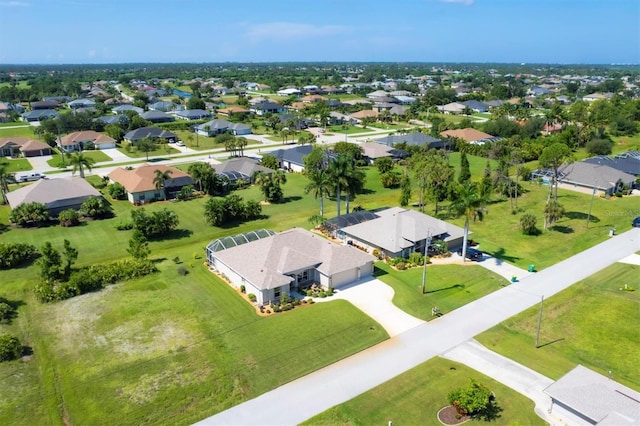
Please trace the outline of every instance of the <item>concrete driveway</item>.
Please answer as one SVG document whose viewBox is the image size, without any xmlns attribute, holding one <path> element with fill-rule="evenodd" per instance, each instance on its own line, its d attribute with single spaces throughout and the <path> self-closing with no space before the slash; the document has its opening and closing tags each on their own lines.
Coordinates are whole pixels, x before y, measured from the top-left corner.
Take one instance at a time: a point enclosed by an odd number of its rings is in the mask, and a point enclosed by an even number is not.
<svg viewBox="0 0 640 426">
<path fill-rule="evenodd" d="M 322 303 L 337 299 L 347 300 L 381 325 L 386 330 L 390 337 L 396 336 L 424 323 L 424 321 L 408 314 L 395 306 L 392 302 L 394 291 L 389 285 L 375 278 L 369 278 L 357 282 L 345 288 L 340 288 L 333 297 L 323 299 L 317 298 L 313 300 Z"/>
</svg>

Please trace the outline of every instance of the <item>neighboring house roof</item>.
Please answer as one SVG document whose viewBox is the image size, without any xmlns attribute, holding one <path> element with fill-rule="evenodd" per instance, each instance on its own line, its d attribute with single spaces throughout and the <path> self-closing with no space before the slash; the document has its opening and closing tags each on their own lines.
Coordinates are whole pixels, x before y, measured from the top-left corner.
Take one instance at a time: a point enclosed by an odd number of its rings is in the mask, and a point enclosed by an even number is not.
<svg viewBox="0 0 640 426">
<path fill-rule="evenodd" d="M 341 230 L 347 234 L 392 253 L 396 253 L 413 246 L 419 241 L 425 240 L 428 236 L 437 237 L 445 241 L 450 241 L 464 236 L 464 230 L 452 224 L 416 211 L 398 207 L 394 207 L 374 213 L 378 218 L 343 228 Z"/>
<path fill-rule="evenodd" d="M 8 193 L 6 195 L 12 209 L 23 203 L 37 202 L 45 204 L 49 210 L 63 208 L 63 207 L 81 203 L 83 198 L 96 197 L 102 197 L 99 191 L 92 186 L 84 179 L 77 177 L 71 177 L 69 178 L 64 178 L 44 179 L 27 186 Z"/>
<path fill-rule="evenodd" d="M 593 424 L 609 425 L 640 424 L 640 393 L 583 366 L 578 364 L 578 366 L 542 391 L 556 401 L 591 420 Z"/>
<path fill-rule="evenodd" d="M 273 102 L 267 101 L 266 102 L 262 102 L 254 105 L 252 109 L 257 111 L 260 110 L 264 111 L 281 110 L 285 108 L 279 104 Z"/>
<path fill-rule="evenodd" d="M 471 109 L 475 111 L 484 112 L 488 111 L 490 107 L 486 104 L 482 102 L 475 100 L 468 100 L 460 103 Z"/>
<path fill-rule="evenodd" d="M 194 127 L 200 131 L 214 131 L 219 133 L 225 131 L 229 129 L 237 132 L 237 131 L 249 129 L 250 130 L 249 126 L 243 123 L 233 123 L 226 120 L 220 119 L 215 119 L 196 126 Z"/>
<path fill-rule="evenodd" d="M 288 149 L 278 149 L 278 150 L 266 153 L 266 155 L 270 155 L 275 157 L 279 160 L 283 162 L 288 162 L 299 166 L 304 167 L 304 158 L 312 152 L 313 146 L 311 145 L 303 145 L 301 146 L 296 146 L 292 148 Z"/>
<path fill-rule="evenodd" d="M 367 143 L 361 144 L 363 151 L 363 156 L 367 157 L 370 159 L 375 159 L 384 157 L 405 158 L 410 154 L 403 150 L 397 149 L 387 145 L 376 142 L 369 142 Z"/>
<path fill-rule="evenodd" d="M 504 104 L 506 102 L 502 100 L 489 100 L 491 101 L 486 101 L 484 102 L 487 106 L 492 107 L 498 107 Z"/>
<path fill-rule="evenodd" d="M 263 290 L 275 288 L 290 283 L 292 278 L 289 274 L 308 268 L 314 268 L 322 274 L 328 276 L 343 272 L 368 263 L 374 260 L 373 256 L 355 248 L 348 246 L 336 244 L 320 236 L 300 228 L 294 228 L 269 237 L 264 238 L 232 248 L 215 252 L 215 257 L 258 288 Z"/>
<path fill-rule="evenodd" d="M 445 112 L 456 113 L 460 113 L 464 110 L 466 106 L 464 104 L 456 102 L 453 102 L 448 104 L 439 106 L 437 107 L 439 111 Z"/>
<path fill-rule="evenodd" d="M 225 115 L 238 114 L 242 114 L 247 113 L 250 111 L 248 109 L 240 107 L 232 106 L 230 107 L 218 109 L 218 114 Z"/>
<path fill-rule="evenodd" d="M 90 130 L 88 131 L 81 131 L 72 133 L 65 136 L 61 138 L 60 142 L 62 146 L 73 146 L 78 144 L 82 142 L 92 142 L 96 145 L 107 144 L 111 144 L 115 142 L 115 139 L 103 134 L 99 133 L 95 131 Z"/>
<path fill-rule="evenodd" d="M 619 180 L 625 183 L 635 182 L 635 176 L 627 173 L 622 172 L 606 165 L 594 164 L 583 162 L 575 162 L 564 165 L 558 170 L 561 174 L 560 182 L 585 186 L 592 187 L 594 186 L 601 189 L 608 189 L 614 187 Z"/>
<path fill-rule="evenodd" d="M 18 148 L 22 152 L 35 151 L 51 149 L 49 145 L 43 142 L 36 140 L 24 137 L 8 137 L 6 138 L 0 138 L 0 149 L 5 147 L 14 146 Z"/>
<path fill-rule="evenodd" d="M 618 155 L 614 157 L 598 156 L 585 159 L 583 162 L 608 166 L 625 173 L 631 174 L 636 176 L 640 175 L 640 151 L 630 151 Z"/>
<path fill-rule="evenodd" d="M 59 102 L 55 100 L 45 100 L 41 101 L 31 102 L 30 106 L 32 110 L 41 109 L 47 110 L 48 109 L 54 109 L 60 107 L 60 102 Z"/>
<path fill-rule="evenodd" d="M 262 172 L 268 174 L 272 174 L 273 170 L 260 165 L 256 160 L 250 158 L 243 157 L 239 158 L 234 158 L 212 166 L 217 174 L 224 174 L 239 173 L 245 179 L 249 180 L 258 172 Z"/>
<path fill-rule="evenodd" d="M 444 137 L 458 138 L 463 140 L 469 143 L 474 143 L 490 141 L 496 140 L 497 138 L 489 134 L 480 131 L 473 128 L 464 128 L 466 129 L 447 130 L 440 133 Z"/>
<path fill-rule="evenodd" d="M 94 107 L 96 104 L 96 102 L 92 100 L 88 99 L 79 99 L 68 102 L 68 106 L 71 108 L 77 108 L 84 107 L 82 108 L 90 107 Z"/>
<path fill-rule="evenodd" d="M 209 112 L 201 109 L 191 109 L 193 110 L 188 110 L 180 111 L 176 113 L 176 116 L 193 120 L 197 120 L 199 119 L 211 117 L 213 115 Z"/>
<path fill-rule="evenodd" d="M 132 141 L 137 141 L 142 139 L 146 137 L 157 138 L 165 138 L 163 139 L 173 138 L 178 139 L 176 134 L 157 127 L 143 127 L 131 131 L 125 134 L 124 139 Z"/>
<path fill-rule="evenodd" d="M 169 111 L 173 109 L 173 103 L 169 101 L 159 101 L 154 103 L 153 103 L 148 106 L 150 110 L 165 111 Z"/>
<path fill-rule="evenodd" d="M 175 119 L 174 117 L 162 111 L 156 110 L 150 110 L 152 111 L 148 111 L 141 114 L 139 115 L 144 119 L 150 121 L 174 121 Z"/>
<path fill-rule="evenodd" d="M 39 120 L 44 118 L 48 118 L 57 117 L 59 113 L 51 109 L 39 109 L 23 113 L 22 117 L 28 120 Z"/>
<path fill-rule="evenodd" d="M 379 114 L 377 111 L 373 110 L 363 110 L 350 114 L 351 117 L 360 120 L 367 117 L 372 118 L 377 118 Z"/>
<path fill-rule="evenodd" d="M 99 121 L 106 125 L 111 124 L 124 124 L 128 123 L 128 117 L 125 115 L 110 115 L 108 116 L 102 116 L 98 117 L 93 121 Z"/>
<path fill-rule="evenodd" d="M 148 191 L 154 191 L 156 187 L 153 181 L 156 175 L 156 169 L 162 172 L 171 171 L 171 179 L 168 179 L 164 184 L 166 188 L 173 187 L 177 187 L 187 185 L 193 185 L 194 181 L 188 174 L 174 167 L 162 165 L 143 165 L 135 169 L 129 170 L 122 168 L 117 168 L 107 175 L 112 181 L 120 183 L 129 193 L 134 193 Z"/>
<path fill-rule="evenodd" d="M 115 107 L 111 110 L 116 113 L 124 113 L 124 111 L 134 111 L 138 113 L 138 114 L 142 114 L 145 110 L 142 108 L 131 105 L 121 105 L 116 107 Z"/>
<path fill-rule="evenodd" d="M 410 134 L 396 135 L 389 135 L 374 141 L 385 145 L 392 146 L 397 144 L 404 143 L 411 146 L 422 146 L 427 145 L 431 148 L 439 148 L 444 146 L 445 142 L 439 139 L 434 138 L 429 135 L 419 132 L 408 133 Z"/>
</svg>

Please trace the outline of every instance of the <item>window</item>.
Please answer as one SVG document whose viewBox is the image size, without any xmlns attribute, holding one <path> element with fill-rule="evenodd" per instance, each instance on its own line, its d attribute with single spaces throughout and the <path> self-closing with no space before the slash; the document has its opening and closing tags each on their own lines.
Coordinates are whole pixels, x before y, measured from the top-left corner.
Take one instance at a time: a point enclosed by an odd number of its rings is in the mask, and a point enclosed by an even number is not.
<svg viewBox="0 0 640 426">
<path fill-rule="evenodd" d="M 275 288 L 274 289 L 274 299 L 276 299 L 280 297 L 281 293 L 281 287 L 277 287 Z"/>
</svg>

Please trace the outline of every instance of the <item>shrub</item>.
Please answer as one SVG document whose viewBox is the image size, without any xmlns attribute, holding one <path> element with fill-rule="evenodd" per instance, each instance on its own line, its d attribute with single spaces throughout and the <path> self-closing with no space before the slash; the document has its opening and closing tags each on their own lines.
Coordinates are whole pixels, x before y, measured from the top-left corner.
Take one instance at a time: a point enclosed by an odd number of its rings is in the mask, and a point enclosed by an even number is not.
<svg viewBox="0 0 640 426">
<path fill-rule="evenodd" d="M 241 293 L 246 293 L 246 287 L 245 285 L 241 285 L 240 288 Z"/>
<path fill-rule="evenodd" d="M 399 270 L 405 270 L 407 267 L 405 262 L 399 262 L 394 266 Z"/>
<path fill-rule="evenodd" d="M 4 361 L 8 361 L 12 360 L 17 359 L 22 355 L 22 346 L 19 340 L 15 337 L 8 334 L 2 334 L 0 337 L 0 362 Z"/>
<path fill-rule="evenodd" d="M 247 294 L 248 299 L 252 302 L 255 302 L 257 299 L 256 295 L 252 293 L 248 293 L 250 294 Z"/>
<path fill-rule="evenodd" d="M 424 261 L 424 257 L 421 253 L 417 252 L 412 252 L 414 253 L 411 253 L 408 259 L 408 263 L 415 265 L 422 265 Z"/>
<path fill-rule="evenodd" d="M 96 218 L 101 217 L 107 216 L 111 213 L 111 209 L 109 205 L 102 197 L 90 197 L 83 202 L 80 209 L 80 214 L 86 217 Z"/>
<path fill-rule="evenodd" d="M 80 215 L 76 210 L 72 209 L 68 209 L 63 211 L 59 214 L 58 218 L 60 225 L 64 227 L 68 227 L 75 226 L 79 224 Z"/>
<path fill-rule="evenodd" d="M 189 272 L 187 268 L 183 266 L 179 266 L 177 270 L 178 274 L 182 276 L 184 276 L 188 274 Z"/>
<path fill-rule="evenodd" d="M 1 297 L 0 298 L 0 324 L 10 324 L 13 319 L 16 315 L 16 309 L 10 304 L 9 304 L 7 300 Z"/>
<path fill-rule="evenodd" d="M 124 187 L 119 183 L 116 182 L 115 184 L 109 185 L 107 190 L 110 197 L 115 200 L 124 200 L 126 197 L 126 191 Z"/>
<path fill-rule="evenodd" d="M 29 261 L 36 257 L 38 255 L 38 251 L 36 247 L 32 245 L 23 243 L 8 243 L 6 244 L 0 243 L 0 269 L 10 269 L 16 267 Z"/>
<path fill-rule="evenodd" d="M 533 235 L 537 234 L 538 230 L 536 226 L 537 221 L 536 216 L 530 213 L 526 213 L 521 216 L 520 221 L 520 226 L 523 234 L 528 235 Z"/>
<path fill-rule="evenodd" d="M 175 256 L 177 257 L 173 258 L 173 262 L 176 264 L 178 264 L 182 263 L 179 256 Z"/>
<path fill-rule="evenodd" d="M 606 139 L 593 139 L 586 143 L 585 147 L 587 151 L 590 155 L 607 155 L 611 154 L 614 144 L 612 140 Z"/>
<path fill-rule="evenodd" d="M 120 222 L 115 225 L 115 228 L 120 231 L 129 230 L 133 229 L 133 225 L 134 226 L 132 222 Z"/>
</svg>

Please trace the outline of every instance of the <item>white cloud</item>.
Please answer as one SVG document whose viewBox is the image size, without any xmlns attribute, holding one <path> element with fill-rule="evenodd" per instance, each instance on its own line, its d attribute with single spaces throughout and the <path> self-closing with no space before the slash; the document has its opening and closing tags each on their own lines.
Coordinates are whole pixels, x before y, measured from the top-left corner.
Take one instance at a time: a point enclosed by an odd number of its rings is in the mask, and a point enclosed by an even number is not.
<svg viewBox="0 0 640 426">
<path fill-rule="evenodd" d="M 474 3 L 474 0 L 438 0 L 445 3 L 455 3 L 467 5 L 470 5 Z"/>
<path fill-rule="evenodd" d="M 9 7 L 26 7 L 30 6 L 30 3 L 21 1 L 0 1 L 0 6 Z"/>
<path fill-rule="evenodd" d="M 272 40 L 294 40 L 302 38 L 311 38 L 323 36 L 337 35 L 348 31 L 350 27 L 335 25 L 316 25 L 286 22 L 273 22 L 255 25 L 246 32 L 245 36 L 253 41 Z"/>
</svg>

